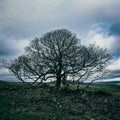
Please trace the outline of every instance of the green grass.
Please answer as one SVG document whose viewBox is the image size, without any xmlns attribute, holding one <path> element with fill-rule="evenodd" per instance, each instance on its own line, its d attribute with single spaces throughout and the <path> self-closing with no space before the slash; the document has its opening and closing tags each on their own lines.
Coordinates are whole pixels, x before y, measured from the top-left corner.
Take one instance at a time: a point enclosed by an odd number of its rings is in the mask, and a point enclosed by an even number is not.
<svg viewBox="0 0 120 120">
<path fill-rule="evenodd" d="M 120 120 L 120 88 L 117 86 L 92 86 L 88 89 L 86 91 L 85 86 L 86 85 L 80 85 L 80 90 L 76 90 L 76 87 L 72 86 L 71 85 L 69 90 L 60 89 L 62 90 L 56 90 L 53 85 L 42 85 L 38 88 L 33 89 L 30 89 L 22 83 L 14 83 L 0 82 L 0 120 Z"/>
</svg>

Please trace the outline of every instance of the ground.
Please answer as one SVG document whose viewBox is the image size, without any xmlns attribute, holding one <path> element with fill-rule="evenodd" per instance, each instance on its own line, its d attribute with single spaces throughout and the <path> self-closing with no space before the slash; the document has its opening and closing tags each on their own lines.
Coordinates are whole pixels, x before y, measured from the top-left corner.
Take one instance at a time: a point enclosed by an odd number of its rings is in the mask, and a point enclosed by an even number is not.
<svg viewBox="0 0 120 120">
<path fill-rule="evenodd" d="M 39 88 L 29 89 L 28 87 L 21 83 L 14 83 L 0 82 L 0 120 L 120 120 L 120 87 L 118 86 L 93 86 L 88 89 L 85 89 L 83 84 L 83 86 L 80 86 L 80 90 L 76 90 L 73 86 L 71 87 L 67 90 L 62 89 L 60 90 L 56 90 L 53 85 L 52 87 L 48 84 L 41 85 Z"/>
</svg>

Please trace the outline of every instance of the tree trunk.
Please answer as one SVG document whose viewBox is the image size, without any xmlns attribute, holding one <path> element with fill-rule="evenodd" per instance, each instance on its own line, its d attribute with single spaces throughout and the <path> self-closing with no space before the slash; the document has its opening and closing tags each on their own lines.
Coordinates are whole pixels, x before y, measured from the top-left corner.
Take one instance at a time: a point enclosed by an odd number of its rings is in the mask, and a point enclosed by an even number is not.
<svg viewBox="0 0 120 120">
<path fill-rule="evenodd" d="M 61 76 L 58 76 L 57 79 L 56 83 L 56 87 L 58 90 L 61 86 Z"/>
<path fill-rule="evenodd" d="M 62 72 L 62 62 L 61 59 L 59 59 L 59 63 L 58 62 L 57 81 L 56 81 L 56 88 L 59 89 L 61 87 L 61 72 Z M 61 58 L 61 57 L 60 57 Z"/>
</svg>

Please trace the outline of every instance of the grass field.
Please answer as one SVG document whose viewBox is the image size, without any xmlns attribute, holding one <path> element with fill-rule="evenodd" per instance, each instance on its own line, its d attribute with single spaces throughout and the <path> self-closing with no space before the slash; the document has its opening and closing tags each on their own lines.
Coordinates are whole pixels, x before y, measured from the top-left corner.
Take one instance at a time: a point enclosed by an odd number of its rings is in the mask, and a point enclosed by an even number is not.
<svg viewBox="0 0 120 120">
<path fill-rule="evenodd" d="M 63 89 L 58 91 L 54 87 L 47 84 L 43 85 L 42 85 L 38 88 L 33 89 L 29 89 L 28 87 L 21 83 L 14 83 L 0 82 L 0 120 L 120 120 L 120 87 L 118 86 L 92 86 L 88 89 L 86 90 L 84 85 L 80 85 L 81 90 L 76 90 L 72 85 L 68 91 Z"/>
</svg>

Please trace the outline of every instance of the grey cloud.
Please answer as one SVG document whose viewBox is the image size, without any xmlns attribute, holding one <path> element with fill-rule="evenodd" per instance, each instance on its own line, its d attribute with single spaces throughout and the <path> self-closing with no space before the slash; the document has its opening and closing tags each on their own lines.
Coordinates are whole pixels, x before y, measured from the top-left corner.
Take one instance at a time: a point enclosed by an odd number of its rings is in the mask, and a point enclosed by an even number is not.
<svg viewBox="0 0 120 120">
<path fill-rule="evenodd" d="M 27 44 L 28 39 L 30 39 L 40 35 L 51 30 L 59 28 L 66 28 L 71 30 L 79 35 L 83 35 L 83 40 L 87 35 L 92 26 L 98 23 L 101 23 L 98 25 L 102 28 L 97 31 L 98 33 L 103 32 L 109 32 L 108 36 L 109 35 L 115 37 L 117 36 L 117 43 L 119 42 L 120 28 L 120 17 L 119 13 L 120 9 L 119 4 L 120 6 L 120 0 L 88 0 L 43 0 L 0 0 L 0 59 L 4 57 L 15 56 L 23 52 L 24 48 Z M 120 54 L 118 51 L 120 49 L 120 45 L 117 44 L 115 51 L 114 51 L 117 56 L 119 56 Z M 106 24 L 101 24 L 104 23 Z"/>
<path fill-rule="evenodd" d="M 93 33 L 91 36 L 93 40 L 95 35 L 96 44 L 97 43 L 99 43 L 100 46 L 104 46 L 107 47 L 107 44 L 109 48 L 108 48 L 111 52 L 113 55 L 113 57 L 119 57 L 120 55 L 120 51 L 119 53 L 120 47 L 120 43 L 119 45 L 120 41 L 120 24 L 118 23 L 114 23 L 114 24 L 109 22 L 110 21 L 105 22 L 101 22 L 93 25 L 91 29 L 91 30 Z M 92 40 L 90 38 L 86 38 L 88 39 Z"/>
<path fill-rule="evenodd" d="M 1 31 L 3 35 L 4 33 L 9 35 L 8 36 L 12 35 L 14 36 L 23 37 L 34 36 L 46 31 L 53 29 L 57 27 L 66 27 L 71 28 L 74 30 L 78 29 L 79 33 L 86 25 L 89 25 L 93 23 L 93 21 L 98 19 L 98 16 L 100 16 L 99 11 L 101 15 L 106 16 L 110 18 L 112 18 L 116 12 L 114 8 L 111 13 L 111 8 L 113 8 L 120 2 L 119 0 L 114 1 L 110 0 L 102 1 L 104 0 L 98 0 L 97 2 L 94 0 L 78 0 L 74 1 L 70 0 L 63 1 L 65 0 L 48 0 L 50 1 L 44 0 L 45 1 L 39 0 L 22 0 L 18 1 L 14 0 L 5 0 L 1 2 L 0 9 L 0 20 L 1 18 L 0 27 L 1 25 L 0 30 Z M 79 28 L 76 27 L 80 26 L 79 27 Z"/>
<path fill-rule="evenodd" d="M 0 37 L 0 59 L 3 59 L 8 57 L 9 58 L 10 57 L 11 58 L 17 55 L 21 55 L 19 54 L 23 53 L 24 49 L 24 47 L 28 45 L 29 41 L 28 39 L 22 40 L 17 40 L 14 38 Z"/>
<path fill-rule="evenodd" d="M 8 39 L 8 41 L 6 40 L 0 40 L 0 56 L 11 56 L 16 54 L 20 52 L 20 51 L 13 47 L 15 46 L 12 44 L 11 43 Z"/>
<path fill-rule="evenodd" d="M 113 71 L 109 71 L 107 75 L 106 73 L 106 77 L 105 75 L 104 79 L 109 79 L 120 78 L 120 70 L 117 70 Z"/>
</svg>

